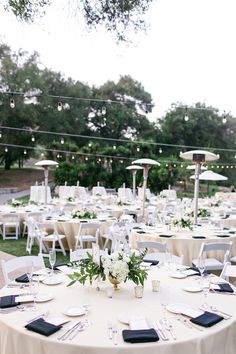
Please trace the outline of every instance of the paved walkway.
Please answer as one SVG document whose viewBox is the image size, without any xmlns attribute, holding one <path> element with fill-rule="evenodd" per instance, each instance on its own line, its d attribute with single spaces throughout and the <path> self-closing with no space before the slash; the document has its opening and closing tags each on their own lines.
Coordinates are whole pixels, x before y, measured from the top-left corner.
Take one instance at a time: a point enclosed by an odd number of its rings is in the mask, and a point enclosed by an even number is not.
<svg viewBox="0 0 236 354">
<path fill-rule="evenodd" d="M 30 189 L 14 193 L 0 194 L 0 204 L 3 204 L 10 200 L 14 198 L 15 199 L 26 196 L 30 195 L 30 190 L 28 190 Z"/>
</svg>

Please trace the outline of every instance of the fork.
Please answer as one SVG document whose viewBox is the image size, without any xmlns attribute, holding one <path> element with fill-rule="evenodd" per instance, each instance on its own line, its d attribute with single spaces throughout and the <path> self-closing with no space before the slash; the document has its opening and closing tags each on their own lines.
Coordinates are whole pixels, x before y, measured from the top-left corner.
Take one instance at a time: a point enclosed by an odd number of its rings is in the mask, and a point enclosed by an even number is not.
<svg viewBox="0 0 236 354">
<path fill-rule="evenodd" d="M 177 340 L 177 338 L 174 332 L 174 329 L 171 323 L 167 321 L 165 323 L 165 327 L 168 332 L 169 330 L 169 332 L 174 340 Z"/>
</svg>

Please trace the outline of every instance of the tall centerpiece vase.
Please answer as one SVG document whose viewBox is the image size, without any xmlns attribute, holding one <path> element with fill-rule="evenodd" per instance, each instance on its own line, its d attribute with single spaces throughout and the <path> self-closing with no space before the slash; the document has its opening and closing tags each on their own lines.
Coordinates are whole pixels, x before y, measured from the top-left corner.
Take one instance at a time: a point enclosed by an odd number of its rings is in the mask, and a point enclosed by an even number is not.
<svg viewBox="0 0 236 354">
<path fill-rule="evenodd" d="M 117 286 L 121 283 L 119 281 L 111 276 L 108 276 L 108 278 L 110 282 L 113 286 L 114 290 L 120 290 L 119 286 Z"/>
</svg>

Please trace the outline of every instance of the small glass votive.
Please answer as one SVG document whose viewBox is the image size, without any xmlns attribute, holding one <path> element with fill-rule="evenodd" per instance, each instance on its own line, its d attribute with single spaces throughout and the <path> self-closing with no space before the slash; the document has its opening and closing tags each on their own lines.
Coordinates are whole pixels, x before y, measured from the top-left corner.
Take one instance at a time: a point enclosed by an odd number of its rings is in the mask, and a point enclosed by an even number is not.
<svg viewBox="0 0 236 354">
<path fill-rule="evenodd" d="M 142 298 L 143 296 L 143 290 L 144 290 L 143 286 L 139 285 L 138 285 L 134 287 L 135 297 L 138 298 Z"/>
<path fill-rule="evenodd" d="M 155 292 L 159 292 L 160 288 L 160 281 L 156 279 L 152 280 L 152 291 Z"/>
<path fill-rule="evenodd" d="M 113 288 L 109 287 L 111 288 L 107 288 L 106 291 L 106 293 L 108 298 L 113 298 Z"/>
</svg>

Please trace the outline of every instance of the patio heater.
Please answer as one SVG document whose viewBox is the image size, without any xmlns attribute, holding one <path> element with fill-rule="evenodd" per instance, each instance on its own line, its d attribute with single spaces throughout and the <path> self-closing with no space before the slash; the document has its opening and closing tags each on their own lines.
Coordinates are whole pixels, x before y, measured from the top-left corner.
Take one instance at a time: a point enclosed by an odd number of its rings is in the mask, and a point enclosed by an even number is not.
<svg viewBox="0 0 236 354">
<path fill-rule="evenodd" d="M 48 182 L 49 168 L 53 166 L 57 166 L 59 164 L 55 161 L 51 160 L 43 160 L 36 163 L 35 164 L 36 166 L 40 166 L 44 168 L 45 188 L 45 205 L 46 205 L 48 200 L 47 195 Z"/>
<path fill-rule="evenodd" d="M 142 217 L 144 221 L 145 208 L 146 194 L 147 182 L 149 170 L 152 166 L 159 166 L 160 164 L 160 163 L 154 160 L 146 158 L 142 158 L 144 159 L 139 159 L 132 162 L 132 164 L 138 164 L 142 165 L 143 169 L 143 200 L 142 213 Z"/>
<path fill-rule="evenodd" d="M 201 168 L 202 163 L 209 161 L 213 161 L 218 159 L 219 155 L 206 151 L 202 150 L 191 150 L 193 151 L 189 151 L 182 153 L 180 153 L 180 157 L 184 159 L 191 160 L 194 162 L 195 166 L 195 173 L 194 194 L 194 224 L 197 224 L 198 205 L 199 187 L 199 176 Z"/>
<path fill-rule="evenodd" d="M 132 172 L 133 180 L 133 197 L 135 200 L 136 194 L 136 174 L 138 170 L 143 170 L 143 167 L 136 165 L 131 165 L 127 167 L 126 168 L 126 169 L 131 171 Z"/>
</svg>

